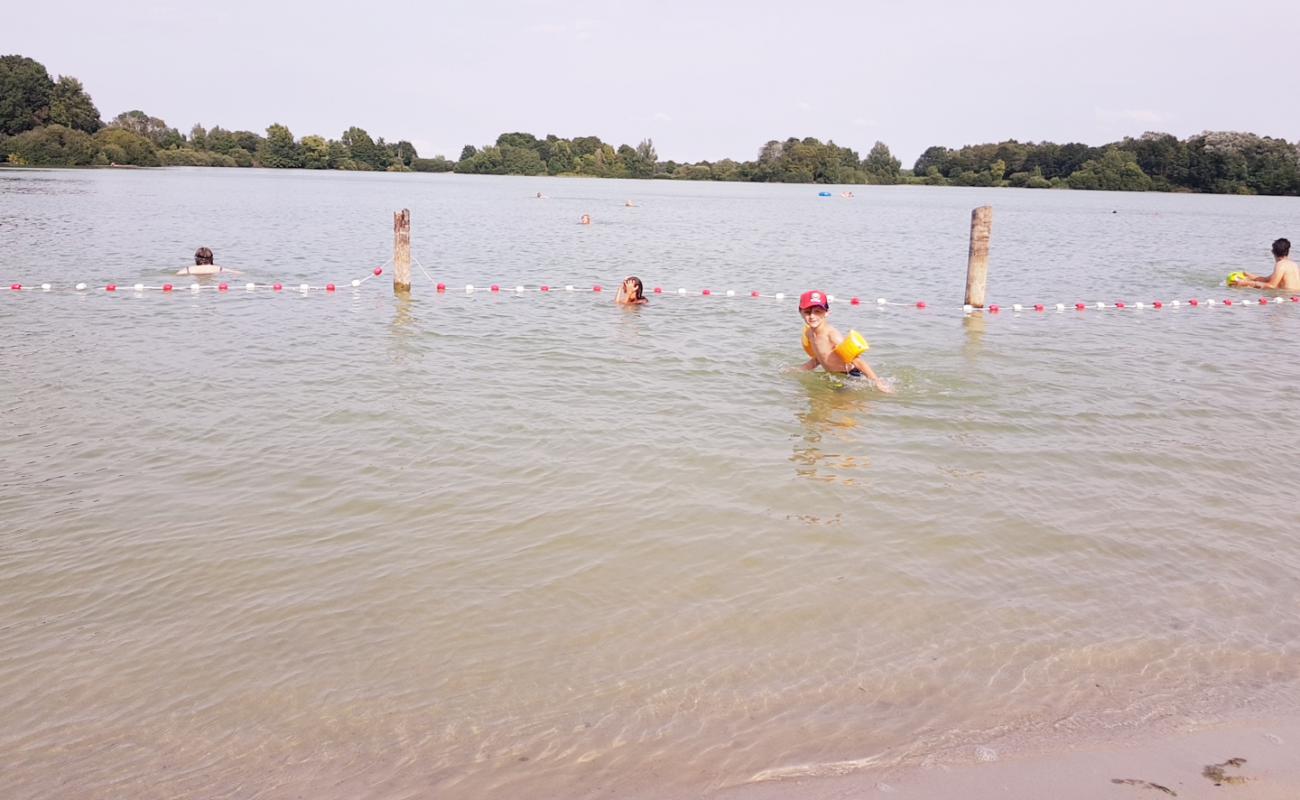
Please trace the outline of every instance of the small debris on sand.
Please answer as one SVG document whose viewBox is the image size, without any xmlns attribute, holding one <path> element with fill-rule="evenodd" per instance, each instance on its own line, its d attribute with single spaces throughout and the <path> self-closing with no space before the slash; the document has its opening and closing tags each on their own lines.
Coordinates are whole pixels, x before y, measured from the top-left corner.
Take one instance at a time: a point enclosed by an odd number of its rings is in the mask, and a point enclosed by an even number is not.
<svg viewBox="0 0 1300 800">
<path fill-rule="evenodd" d="M 1111 782 L 1115 784 L 1136 786 L 1142 788 L 1154 789 L 1177 798 L 1177 792 L 1165 786 L 1148 781 L 1136 779 L 1124 779 L 1114 778 Z"/>
<path fill-rule="evenodd" d="M 1208 765 L 1203 768 L 1202 775 L 1213 782 L 1215 786 L 1227 785 L 1238 785 L 1245 784 L 1249 779 L 1243 776 L 1225 774 L 1225 768 L 1238 768 L 1246 763 L 1246 759 L 1238 757 L 1233 757 L 1219 764 Z"/>
</svg>

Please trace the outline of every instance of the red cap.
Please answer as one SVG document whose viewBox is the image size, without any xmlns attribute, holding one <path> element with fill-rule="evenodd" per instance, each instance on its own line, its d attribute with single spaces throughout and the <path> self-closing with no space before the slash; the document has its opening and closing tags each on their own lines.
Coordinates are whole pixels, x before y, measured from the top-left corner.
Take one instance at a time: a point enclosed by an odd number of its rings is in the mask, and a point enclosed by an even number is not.
<svg viewBox="0 0 1300 800">
<path fill-rule="evenodd" d="M 800 297 L 799 306 L 800 311 L 815 307 L 829 308 L 829 302 L 824 292 L 814 290 L 803 293 Z"/>
</svg>

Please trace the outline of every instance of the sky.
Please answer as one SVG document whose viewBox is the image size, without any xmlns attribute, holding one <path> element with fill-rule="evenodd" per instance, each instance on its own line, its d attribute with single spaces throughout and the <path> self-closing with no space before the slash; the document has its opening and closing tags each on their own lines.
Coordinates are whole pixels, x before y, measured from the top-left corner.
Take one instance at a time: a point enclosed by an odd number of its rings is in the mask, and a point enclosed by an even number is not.
<svg viewBox="0 0 1300 800">
<path fill-rule="evenodd" d="M 693 0 L 562 2 L 550 0 L 338 2 L 135 2 L 123 4 L 66 0 L 57 4 L 20 3 L 5 11 L 0 53 L 32 56 L 54 75 L 80 78 L 105 120 L 137 108 L 187 133 L 193 124 L 263 132 L 272 123 L 284 124 L 298 137 L 313 133 L 336 139 L 353 124 L 391 142 L 407 139 L 424 155 L 457 158 L 464 144 L 482 146 L 508 130 L 567 137 L 594 135 L 616 146 L 651 139 L 661 160 L 751 160 L 769 139 L 816 137 L 856 149 L 863 157 L 880 140 L 909 168 L 925 148 L 1007 140 L 1104 143 L 1157 130 L 1185 137 L 1206 130 L 1239 130 L 1295 141 L 1300 138 L 1300 4 L 1293 0 L 1173 1 L 862 0 L 858 2 Z"/>
</svg>

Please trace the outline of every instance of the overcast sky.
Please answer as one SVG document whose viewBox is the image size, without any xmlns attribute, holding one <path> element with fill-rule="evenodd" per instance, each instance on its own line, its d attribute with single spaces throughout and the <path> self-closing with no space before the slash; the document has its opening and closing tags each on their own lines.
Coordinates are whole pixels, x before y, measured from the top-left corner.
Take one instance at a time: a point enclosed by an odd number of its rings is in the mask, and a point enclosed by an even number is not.
<svg viewBox="0 0 1300 800">
<path fill-rule="evenodd" d="M 606 2 L 503 0 L 496 2 L 250 2 L 239 0 L 111 3 L 68 0 L 56 4 L 14 3 L 3 13 L 0 54 L 22 54 L 83 82 L 105 119 L 136 107 L 187 133 L 193 123 L 259 131 L 278 121 L 299 137 L 314 133 L 334 139 L 353 124 L 389 141 L 410 140 L 423 156 L 457 157 L 463 144 L 489 144 L 503 131 L 598 137 L 615 145 L 652 138 L 661 160 L 752 159 L 767 140 L 812 136 L 867 152 L 877 139 L 886 143 L 908 168 L 925 147 L 1004 140 L 1103 143 L 1154 129 L 1184 137 L 1207 129 L 1244 131 L 1300 140 L 1300 2 L 1279 0 L 1220 2 L 949 0 Z"/>
</svg>

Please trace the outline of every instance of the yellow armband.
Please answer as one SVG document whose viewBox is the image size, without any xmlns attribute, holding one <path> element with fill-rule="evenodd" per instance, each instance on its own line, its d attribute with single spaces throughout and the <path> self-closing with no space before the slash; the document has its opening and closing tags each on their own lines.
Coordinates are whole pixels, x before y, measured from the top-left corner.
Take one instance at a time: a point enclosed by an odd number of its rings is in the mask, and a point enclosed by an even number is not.
<svg viewBox="0 0 1300 800">
<path fill-rule="evenodd" d="M 848 334 L 844 339 L 834 350 L 837 355 L 841 357 L 846 364 L 853 362 L 858 356 L 869 349 L 869 344 L 856 330 L 850 330 Z"/>
</svg>

